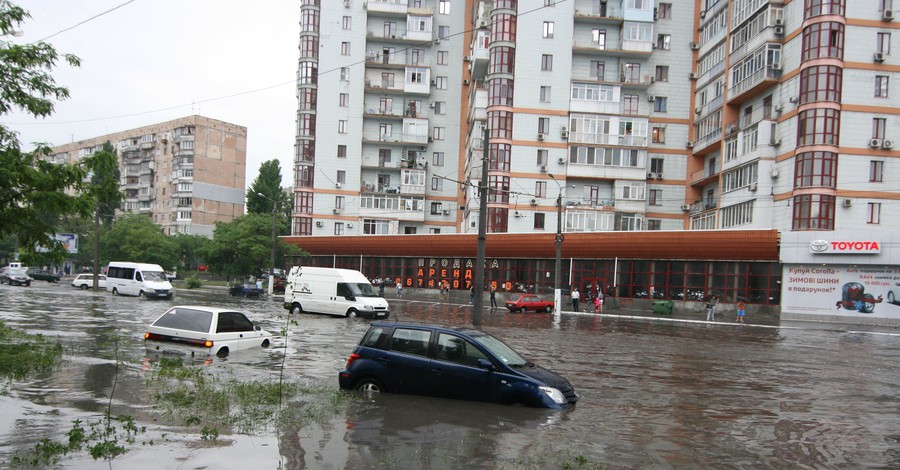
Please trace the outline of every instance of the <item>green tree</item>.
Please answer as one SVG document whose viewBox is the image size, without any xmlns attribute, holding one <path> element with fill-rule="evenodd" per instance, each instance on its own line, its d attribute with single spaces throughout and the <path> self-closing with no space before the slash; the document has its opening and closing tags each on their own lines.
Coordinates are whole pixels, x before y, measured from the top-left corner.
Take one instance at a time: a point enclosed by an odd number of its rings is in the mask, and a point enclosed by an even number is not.
<svg viewBox="0 0 900 470">
<path fill-rule="evenodd" d="M 90 186 L 84 190 L 84 195 L 92 199 L 94 206 L 94 225 L 91 248 L 92 254 L 92 272 L 100 273 L 100 239 L 101 221 L 107 226 L 112 225 L 115 215 L 115 210 L 123 199 L 123 194 L 119 188 L 119 180 L 120 174 L 117 157 L 113 145 L 108 141 L 103 144 L 102 150 L 82 160 L 85 167 L 89 172 Z M 95 274 L 94 287 L 97 288 L 98 279 Z M 80 247 L 79 251 L 86 251 L 86 247 Z"/>
<path fill-rule="evenodd" d="M 91 200 L 80 193 L 85 184 L 86 171 L 81 165 L 55 164 L 44 159 L 51 153 L 49 146 L 39 144 L 33 152 L 22 152 L 17 133 L 0 124 L 0 189 L 0 238 L 11 234 L 18 237 L 18 245 L 24 253 L 24 261 L 49 257 L 59 260 L 66 256 L 65 248 L 53 238 L 63 214 L 89 215 L 92 208 Z M 52 114 L 55 101 L 68 98 L 69 92 L 65 87 L 57 86 L 50 72 L 61 58 L 73 66 L 79 66 L 79 59 L 71 55 L 59 55 L 52 46 L 42 42 L 18 45 L 5 41 L 0 42 L 0 116 L 17 109 L 39 118 Z M 30 14 L 7 0 L 0 0 L 0 36 L 4 37 L 13 33 Z M 49 253 L 38 255 L 38 247 L 47 248 Z"/>
<path fill-rule="evenodd" d="M 184 271 L 194 270 L 199 261 L 203 259 L 207 246 L 212 241 L 208 238 L 200 235 L 194 235 L 178 233 L 170 237 L 177 245 L 178 269 Z"/>
<path fill-rule="evenodd" d="M 227 223 L 217 222 L 214 237 L 205 250 L 204 259 L 214 272 L 231 276 L 255 275 L 268 269 L 270 262 L 272 242 L 271 233 L 271 214 L 247 214 Z M 306 252 L 294 246 L 287 245 L 277 238 L 275 248 L 276 267 L 281 266 L 285 255 L 294 256 L 302 256 Z M 280 219 L 281 224 L 280 229 L 284 230 L 287 221 Z"/>
<path fill-rule="evenodd" d="M 273 210 L 273 203 L 276 204 L 275 210 L 283 219 L 290 220 L 293 208 L 292 199 L 289 194 L 282 191 L 281 186 L 282 179 L 280 165 L 277 159 L 264 162 L 261 166 L 259 174 L 247 191 L 247 213 L 272 214 Z M 282 235 L 288 235 L 290 228 L 289 224 L 286 231 L 278 231 Z"/>
<path fill-rule="evenodd" d="M 101 260 L 103 266 L 110 261 L 129 261 L 158 264 L 168 271 L 179 264 L 178 244 L 174 239 L 163 234 L 160 228 L 148 217 L 144 215 L 127 214 L 116 219 L 111 229 L 101 235 L 101 244 L 104 248 Z"/>
</svg>

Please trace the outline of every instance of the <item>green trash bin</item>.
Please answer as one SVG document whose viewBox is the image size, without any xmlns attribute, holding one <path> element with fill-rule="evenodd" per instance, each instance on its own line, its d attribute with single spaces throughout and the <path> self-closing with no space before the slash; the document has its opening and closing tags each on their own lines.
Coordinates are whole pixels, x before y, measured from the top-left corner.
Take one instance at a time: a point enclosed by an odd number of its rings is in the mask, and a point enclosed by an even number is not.
<svg viewBox="0 0 900 470">
<path fill-rule="evenodd" d="M 653 313 L 658 314 L 673 314 L 674 303 L 671 301 L 654 301 L 652 305 L 652 309 Z"/>
</svg>

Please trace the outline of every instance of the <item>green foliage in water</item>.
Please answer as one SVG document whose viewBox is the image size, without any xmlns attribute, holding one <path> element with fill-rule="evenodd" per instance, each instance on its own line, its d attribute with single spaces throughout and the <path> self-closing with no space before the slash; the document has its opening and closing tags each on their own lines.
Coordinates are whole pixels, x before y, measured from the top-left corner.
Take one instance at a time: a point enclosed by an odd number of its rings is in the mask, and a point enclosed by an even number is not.
<svg viewBox="0 0 900 470">
<path fill-rule="evenodd" d="M 185 279 L 184 284 L 186 288 L 191 289 L 195 289 L 199 288 L 203 286 L 203 282 L 200 280 L 196 274 L 195 274 Z"/>
<path fill-rule="evenodd" d="M 56 341 L 41 335 L 32 335 L 8 327 L 0 321 L 0 376 L 9 379 L 21 380 L 35 373 L 41 373 L 49 371 L 58 365 L 62 355 L 62 346 Z"/>
</svg>

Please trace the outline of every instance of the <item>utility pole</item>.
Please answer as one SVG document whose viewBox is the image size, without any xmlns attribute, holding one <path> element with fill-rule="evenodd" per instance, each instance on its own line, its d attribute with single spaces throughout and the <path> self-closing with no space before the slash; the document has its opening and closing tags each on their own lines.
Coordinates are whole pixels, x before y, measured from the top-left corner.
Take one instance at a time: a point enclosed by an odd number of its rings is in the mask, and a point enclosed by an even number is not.
<svg viewBox="0 0 900 470">
<path fill-rule="evenodd" d="M 478 232 L 476 263 L 476 272 L 474 288 L 475 296 L 473 300 L 473 326 L 481 326 L 483 314 L 483 299 L 485 279 L 485 259 L 486 231 L 488 183 L 488 168 L 490 160 L 489 149 L 489 130 L 486 124 L 483 133 L 483 147 L 481 163 L 482 163 L 481 180 L 479 186 L 479 209 Z"/>
</svg>

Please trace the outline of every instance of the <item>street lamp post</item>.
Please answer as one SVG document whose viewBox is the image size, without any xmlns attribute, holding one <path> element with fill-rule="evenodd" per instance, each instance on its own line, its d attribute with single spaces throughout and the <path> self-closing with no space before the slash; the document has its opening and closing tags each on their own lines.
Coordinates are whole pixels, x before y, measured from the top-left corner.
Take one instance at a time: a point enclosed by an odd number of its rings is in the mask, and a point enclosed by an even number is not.
<svg viewBox="0 0 900 470">
<path fill-rule="evenodd" d="M 277 203 L 273 200 L 257 191 L 256 190 L 255 194 L 273 203 L 272 215 L 271 236 L 270 265 L 268 281 L 268 294 L 271 296 L 274 292 L 274 280 L 275 258 L 275 250 L 277 238 L 276 231 L 276 221 Z"/>
<path fill-rule="evenodd" d="M 556 203 L 557 205 L 557 228 L 555 240 L 555 265 L 554 288 L 554 308 L 557 315 L 561 312 L 561 262 L 562 244 L 564 237 L 562 231 L 562 216 L 563 196 L 564 186 L 555 178 L 553 174 L 548 174 L 553 181 L 557 184 L 559 190 Z"/>
</svg>

